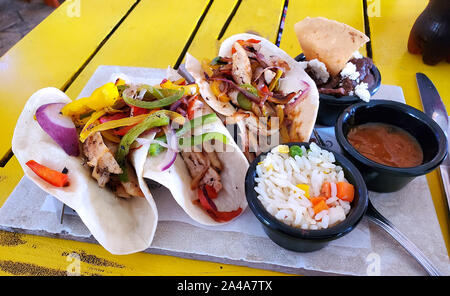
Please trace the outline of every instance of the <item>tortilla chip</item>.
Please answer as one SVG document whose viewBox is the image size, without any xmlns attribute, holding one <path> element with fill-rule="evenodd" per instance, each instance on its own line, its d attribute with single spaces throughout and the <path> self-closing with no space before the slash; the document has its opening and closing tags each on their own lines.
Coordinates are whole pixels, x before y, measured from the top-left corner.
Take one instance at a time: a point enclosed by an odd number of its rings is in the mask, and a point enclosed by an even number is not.
<svg viewBox="0 0 450 296">
<path fill-rule="evenodd" d="M 325 64 L 329 72 L 333 76 L 339 74 L 351 57 L 353 53 L 370 40 L 365 34 L 345 24 L 332 20 L 321 17 L 312 18 L 308 17 L 294 25 L 295 32 L 307 60 L 317 59 Z"/>
</svg>

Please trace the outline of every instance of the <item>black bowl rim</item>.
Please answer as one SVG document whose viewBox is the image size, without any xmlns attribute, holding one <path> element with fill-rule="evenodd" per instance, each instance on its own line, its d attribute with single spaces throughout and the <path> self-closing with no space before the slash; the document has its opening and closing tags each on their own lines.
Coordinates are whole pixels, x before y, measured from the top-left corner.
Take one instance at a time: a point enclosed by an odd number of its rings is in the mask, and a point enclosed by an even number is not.
<svg viewBox="0 0 450 296">
<path fill-rule="evenodd" d="M 368 204 L 368 191 L 366 185 L 362 176 L 356 167 L 344 156 L 330 149 L 317 145 L 322 149 L 326 150 L 333 153 L 338 164 L 342 167 L 349 171 L 355 181 L 355 189 L 359 191 L 359 200 L 357 204 L 353 206 L 353 212 L 347 216 L 345 220 L 333 226 L 326 229 L 314 230 L 306 230 L 290 226 L 278 220 L 266 210 L 257 197 L 257 193 L 254 189 L 255 185 L 255 181 L 253 177 L 256 169 L 256 165 L 261 161 L 261 158 L 271 151 L 271 149 L 262 153 L 252 161 L 246 173 L 245 184 L 246 199 L 250 208 L 256 217 L 262 224 L 270 229 L 274 230 L 298 239 L 313 240 L 325 240 L 336 239 L 345 235 L 354 229 L 361 220 L 367 210 Z M 282 144 L 290 146 L 295 145 L 304 146 L 308 148 L 310 144 L 305 142 L 291 142 Z"/>
<path fill-rule="evenodd" d="M 345 105 L 357 103 L 362 99 L 357 96 L 348 96 L 336 97 L 331 95 L 323 94 L 319 94 L 319 99 L 329 104 L 341 105 Z M 373 96 L 379 89 L 381 85 L 381 73 L 374 63 L 371 68 L 371 71 L 373 75 L 375 80 L 375 84 L 369 89 L 370 95 Z M 295 57 L 295 59 L 297 62 L 306 60 L 303 53 L 302 53 Z"/>
<path fill-rule="evenodd" d="M 336 122 L 335 129 L 335 133 L 337 141 L 341 148 L 357 160 L 366 166 L 374 168 L 381 172 L 398 175 L 409 176 L 417 176 L 426 174 L 434 169 L 443 161 L 447 154 L 447 140 L 445 134 L 437 123 L 431 118 L 420 110 L 406 104 L 390 100 L 372 100 L 368 103 L 360 103 L 354 104 L 346 108 L 339 116 Z M 368 108 L 381 105 L 399 110 L 408 114 L 412 120 L 419 120 L 430 128 L 437 135 L 437 140 L 439 144 L 438 152 L 429 162 L 413 167 L 401 168 L 384 165 L 371 160 L 365 157 L 356 150 L 348 141 L 342 130 L 344 119 L 348 114 L 354 114 L 360 108 Z"/>
</svg>

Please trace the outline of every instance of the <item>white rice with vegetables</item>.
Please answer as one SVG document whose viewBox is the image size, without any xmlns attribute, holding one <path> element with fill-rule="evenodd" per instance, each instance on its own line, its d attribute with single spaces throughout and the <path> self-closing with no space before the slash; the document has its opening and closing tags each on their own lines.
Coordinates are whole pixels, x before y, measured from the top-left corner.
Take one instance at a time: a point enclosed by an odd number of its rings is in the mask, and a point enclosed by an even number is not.
<svg viewBox="0 0 450 296">
<path fill-rule="evenodd" d="M 269 213 L 284 223 L 297 228 L 314 230 L 327 228 L 343 221 L 350 210 L 354 192 L 353 186 L 345 179 L 343 168 L 334 164 L 335 160 L 333 153 L 323 150 L 312 142 L 308 151 L 305 147 L 280 145 L 272 149 L 256 167 L 256 185 L 255 190 L 258 194 L 258 198 Z"/>
</svg>

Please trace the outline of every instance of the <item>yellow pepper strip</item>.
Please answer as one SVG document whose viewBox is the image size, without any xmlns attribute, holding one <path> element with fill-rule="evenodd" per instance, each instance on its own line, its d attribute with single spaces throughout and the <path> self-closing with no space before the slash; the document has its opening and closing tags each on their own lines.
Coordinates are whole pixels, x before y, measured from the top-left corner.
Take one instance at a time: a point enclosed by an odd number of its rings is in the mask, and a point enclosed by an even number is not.
<svg viewBox="0 0 450 296">
<path fill-rule="evenodd" d="M 97 111 L 102 109 L 106 107 L 113 106 L 116 101 L 120 98 L 119 93 L 117 87 L 114 83 L 110 82 L 98 88 L 92 93 L 90 97 L 82 98 L 71 102 L 64 106 L 61 110 L 62 114 L 68 116 L 75 116 L 80 115 L 86 113 L 91 110 Z"/>
<path fill-rule="evenodd" d="M 99 110 L 101 111 L 97 111 L 92 114 L 80 133 L 80 138 L 84 136 L 87 133 L 88 129 L 91 129 L 96 121 L 102 116 L 107 113 L 106 112 L 105 110 Z"/>
<path fill-rule="evenodd" d="M 117 136 L 113 134 L 111 130 L 106 130 L 108 131 L 102 131 L 101 133 L 103 137 L 111 142 L 116 143 L 120 143 L 120 141 L 121 139 Z"/>
<path fill-rule="evenodd" d="M 125 80 L 124 80 L 120 78 L 119 78 L 115 81 L 115 85 L 117 86 L 121 85 L 125 85 L 126 84 Z"/>
<path fill-rule="evenodd" d="M 99 125 L 93 126 L 87 128 L 84 133 L 80 133 L 80 141 L 83 142 L 92 134 L 99 131 L 103 131 L 112 129 L 125 126 L 129 126 L 135 124 L 136 124 L 142 121 L 149 115 L 146 114 L 145 114 L 137 116 L 124 118 L 116 120 L 112 120 Z"/>
<path fill-rule="evenodd" d="M 213 75 L 213 72 L 209 64 L 211 63 L 208 60 L 204 59 L 203 61 L 202 59 L 201 66 L 202 68 L 205 73 L 210 77 L 214 76 Z"/>
<path fill-rule="evenodd" d="M 183 78 L 181 78 L 174 82 L 175 85 L 182 85 L 185 81 L 185 79 Z"/>
<path fill-rule="evenodd" d="M 269 91 L 272 91 L 275 87 L 278 81 L 282 75 L 283 73 L 283 71 L 279 69 L 277 69 L 277 71 L 276 75 L 272 81 L 271 82 L 269 86 Z"/>
<path fill-rule="evenodd" d="M 187 95 L 194 95 L 199 93 L 199 89 L 197 85 L 198 84 L 179 85 L 177 85 L 173 83 L 169 80 L 167 80 L 167 81 L 161 84 L 160 83 L 161 88 L 166 89 L 179 90 L 184 89 L 184 94 Z"/>
<path fill-rule="evenodd" d="M 227 93 L 222 92 L 220 89 L 220 83 L 222 83 L 218 80 L 214 80 L 210 85 L 210 88 L 214 95 L 222 102 L 228 102 L 232 99 L 230 97 L 225 94 Z"/>
<path fill-rule="evenodd" d="M 309 185 L 305 184 L 299 184 L 295 186 L 297 187 L 305 192 L 304 196 L 305 194 L 305 198 L 306 196 L 309 200 L 310 198 L 309 189 L 310 189 Z"/>
<path fill-rule="evenodd" d="M 133 125 L 141 122 L 151 114 L 143 114 L 137 116 L 129 117 L 116 120 L 112 120 L 95 126 L 88 127 L 84 133 L 80 134 L 80 140 L 82 143 L 92 134 L 99 131 L 104 131 L 120 127 Z M 185 118 L 180 114 L 176 112 L 168 110 L 157 110 L 160 112 L 168 116 L 172 121 L 178 123 L 176 124 L 183 125 L 185 122 Z"/>
<path fill-rule="evenodd" d="M 280 132 L 282 143 L 286 143 L 290 142 L 290 139 L 289 134 L 287 128 L 285 124 L 281 124 L 280 127 Z"/>
</svg>

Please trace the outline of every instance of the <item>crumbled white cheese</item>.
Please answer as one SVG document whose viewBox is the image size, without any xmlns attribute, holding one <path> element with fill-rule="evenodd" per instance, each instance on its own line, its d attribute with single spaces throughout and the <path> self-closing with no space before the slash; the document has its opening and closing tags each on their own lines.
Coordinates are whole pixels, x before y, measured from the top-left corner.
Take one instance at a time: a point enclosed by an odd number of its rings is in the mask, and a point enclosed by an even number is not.
<svg viewBox="0 0 450 296">
<path fill-rule="evenodd" d="M 356 59 L 360 58 L 364 58 L 363 57 L 359 51 L 358 50 L 356 51 L 352 54 L 352 58 L 358 58 Z"/>
<path fill-rule="evenodd" d="M 360 75 L 360 74 L 357 70 L 356 65 L 350 62 L 348 62 L 345 67 L 344 67 L 340 73 L 341 77 L 343 78 L 347 78 L 347 77 L 352 80 L 357 80 Z"/>
<path fill-rule="evenodd" d="M 321 62 L 317 59 L 313 59 L 308 62 L 308 65 L 311 69 L 314 74 L 315 74 L 316 78 L 324 83 L 325 83 L 328 81 L 329 77 L 330 76 L 328 72 L 325 64 Z"/>
<path fill-rule="evenodd" d="M 370 93 L 368 90 L 368 84 L 363 82 L 362 82 L 356 86 L 354 91 L 356 96 L 357 96 L 361 99 L 366 102 L 369 102 L 370 100 Z"/>
</svg>

